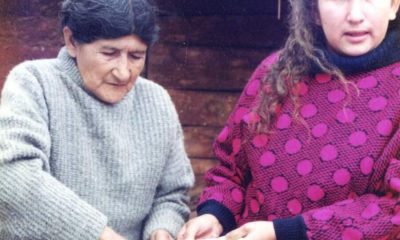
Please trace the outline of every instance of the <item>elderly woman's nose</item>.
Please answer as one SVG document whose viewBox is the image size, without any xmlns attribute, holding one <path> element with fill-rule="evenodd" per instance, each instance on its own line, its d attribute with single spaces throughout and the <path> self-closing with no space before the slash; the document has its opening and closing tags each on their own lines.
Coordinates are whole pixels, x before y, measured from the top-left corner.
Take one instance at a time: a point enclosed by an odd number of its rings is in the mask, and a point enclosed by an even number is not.
<svg viewBox="0 0 400 240">
<path fill-rule="evenodd" d="M 113 70 L 113 73 L 116 78 L 121 81 L 125 81 L 130 79 L 131 75 L 131 68 L 127 59 L 123 58 L 121 58 L 120 61 L 117 62 L 116 65 Z"/>
</svg>

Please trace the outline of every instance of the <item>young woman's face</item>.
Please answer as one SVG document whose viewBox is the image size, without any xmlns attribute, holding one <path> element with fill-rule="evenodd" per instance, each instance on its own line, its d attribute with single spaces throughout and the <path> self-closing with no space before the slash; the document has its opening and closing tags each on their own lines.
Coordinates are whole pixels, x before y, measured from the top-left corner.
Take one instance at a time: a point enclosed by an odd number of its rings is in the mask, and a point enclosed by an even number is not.
<svg viewBox="0 0 400 240">
<path fill-rule="evenodd" d="M 68 51 L 71 56 L 76 58 L 77 66 L 82 77 L 85 88 L 100 100 L 106 103 L 112 104 L 117 103 L 125 97 L 133 87 L 139 75 L 144 68 L 147 48 L 147 45 L 136 36 L 132 35 L 122 37 L 114 39 L 103 39 L 97 40 L 91 43 L 82 43 L 73 42 L 72 33 L 67 28 L 64 32 L 64 36 L 66 40 L 66 44 Z"/>
<path fill-rule="evenodd" d="M 357 56 L 365 54 L 378 46 L 384 40 L 388 27 L 389 21 L 395 19 L 397 10 L 399 5 L 400 0 L 318 0 L 319 19 L 317 19 L 318 24 L 322 26 L 323 31 L 329 47 L 339 54 L 351 56 Z"/>
</svg>

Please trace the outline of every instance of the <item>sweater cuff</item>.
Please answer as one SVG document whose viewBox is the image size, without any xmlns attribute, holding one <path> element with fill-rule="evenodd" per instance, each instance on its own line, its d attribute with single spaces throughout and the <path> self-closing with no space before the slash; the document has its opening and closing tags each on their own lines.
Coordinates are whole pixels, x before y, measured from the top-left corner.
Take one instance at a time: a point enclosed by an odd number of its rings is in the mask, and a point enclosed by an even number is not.
<svg viewBox="0 0 400 240">
<path fill-rule="evenodd" d="M 206 214 L 211 214 L 215 216 L 223 227 L 223 231 L 222 235 L 224 235 L 230 231 L 236 228 L 236 222 L 234 216 L 229 209 L 220 203 L 214 200 L 208 200 L 200 204 L 197 208 L 197 214 L 198 216 Z"/>
<path fill-rule="evenodd" d="M 307 229 L 302 216 L 298 216 L 291 218 L 279 219 L 273 220 L 273 223 L 275 231 L 276 239 L 279 240 L 293 239 L 302 240 L 307 240 L 308 238 L 306 233 Z"/>
</svg>

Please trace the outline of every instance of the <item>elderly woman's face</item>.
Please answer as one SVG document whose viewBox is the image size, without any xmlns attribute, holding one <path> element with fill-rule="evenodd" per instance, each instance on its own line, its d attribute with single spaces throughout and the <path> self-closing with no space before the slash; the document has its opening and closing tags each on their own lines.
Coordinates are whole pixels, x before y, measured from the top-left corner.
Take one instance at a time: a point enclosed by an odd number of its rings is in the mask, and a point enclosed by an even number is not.
<svg viewBox="0 0 400 240">
<path fill-rule="evenodd" d="M 142 71 L 144 67 L 147 47 L 137 36 L 133 35 L 126 36 L 109 40 L 102 39 L 86 44 L 82 44 L 75 42 L 71 44 L 66 43 L 68 51 L 71 56 L 76 58 L 78 68 L 82 77 L 86 89 L 96 96 L 100 100 L 106 103 L 112 104 L 117 103 L 123 99 L 133 87 L 139 75 Z"/>
</svg>

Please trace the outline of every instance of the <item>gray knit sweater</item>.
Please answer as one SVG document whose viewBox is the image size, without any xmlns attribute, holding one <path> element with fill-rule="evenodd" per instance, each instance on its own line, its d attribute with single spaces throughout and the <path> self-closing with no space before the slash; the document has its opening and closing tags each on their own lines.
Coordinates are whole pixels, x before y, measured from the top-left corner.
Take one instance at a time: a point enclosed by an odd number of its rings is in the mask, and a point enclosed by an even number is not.
<svg viewBox="0 0 400 240">
<path fill-rule="evenodd" d="M 0 104 L 0 239 L 98 239 L 106 224 L 128 239 L 147 239 L 153 230 L 163 228 L 175 235 L 190 213 L 187 204 L 187 189 L 193 185 L 193 173 L 183 146 L 181 126 L 173 104 L 167 92 L 161 86 L 142 78 L 138 79 L 135 86 L 121 102 L 113 105 L 104 104 L 92 96 L 83 86 L 81 77 L 73 59 L 69 57 L 65 49 L 61 49 L 59 56 L 55 59 L 28 61 L 16 66 L 9 75 L 5 83 Z"/>
</svg>

